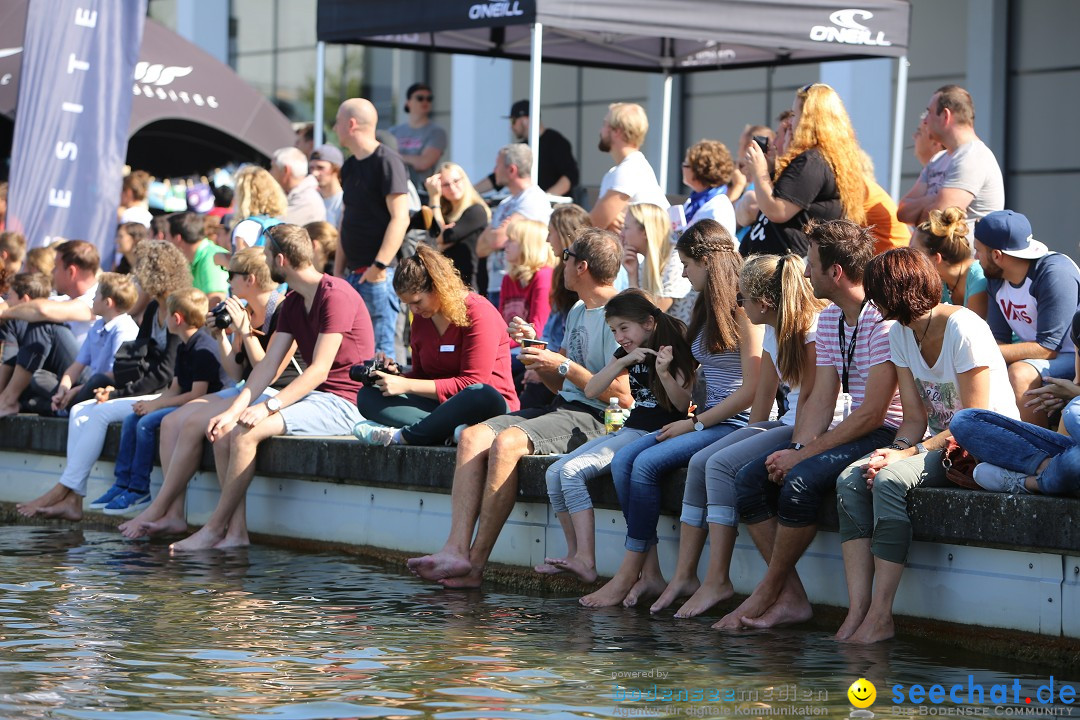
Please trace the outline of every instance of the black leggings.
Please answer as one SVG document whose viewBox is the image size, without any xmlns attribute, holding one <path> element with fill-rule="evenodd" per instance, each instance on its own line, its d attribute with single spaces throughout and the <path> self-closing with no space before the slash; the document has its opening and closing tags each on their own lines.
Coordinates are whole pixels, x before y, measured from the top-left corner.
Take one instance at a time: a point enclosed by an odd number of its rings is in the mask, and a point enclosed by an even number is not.
<svg viewBox="0 0 1080 720">
<path fill-rule="evenodd" d="M 377 388 L 365 386 L 359 391 L 357 397 L 357 406 L 364 418 L 388 426 L 401 428 L 402 439 L 409 445 L 440 445 L 450 439 L 456 427 L 463 424 L 472 425 L 508 412 L 506 401 L 500 393 L 492 387 L 484 384 L 472 384 L 441 403 L 437 400 L 416 395 L 383 396 Z"/>
</svg>

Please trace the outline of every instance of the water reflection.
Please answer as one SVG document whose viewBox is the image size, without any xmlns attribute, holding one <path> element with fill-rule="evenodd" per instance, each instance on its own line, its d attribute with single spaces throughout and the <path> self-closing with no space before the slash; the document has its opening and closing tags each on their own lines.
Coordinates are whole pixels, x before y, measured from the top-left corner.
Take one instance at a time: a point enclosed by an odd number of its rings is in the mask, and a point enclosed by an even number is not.
<svg viewBox="0 0 1080 720">
<path fill-rule="evenodd" d="M 628 707 L 676 715 L 761 717 L 806 706 L 806 712 L 786 717 L 849 717 L 846 686 L 861 676 L 878 686 L 878 717 L 890 712 L 888 687 L 895 683 L 965 682 L 970 671 L 985 685 L 1021 677 L 1033 690 L 1050 674 L 1032 675 L 1004 663 L 970 669 L 972 658 L 942 654 L 941 650 L 899 641 L 865 649 L 838 645 L 822 632 L 795 631 L 722 635 L 708 629 L 713 618 L 682 621 L 619 609 L 583 611 L 572 597 L 541 598 L 499 593 L 459 593 L 434 590 L 407 575 L 335 554 L 304 554 L 259 547 L 217 555 L 171 557 L 164 545 L 128 543 L 113 533 L 0 526 L 0 716 L 46 718 L 240 718 L 286 720 L 314 718 L 559 718 L 624 716 Z M 721 699 L 662 703 L 652 694 L 666 691 Z"/>
</svg>

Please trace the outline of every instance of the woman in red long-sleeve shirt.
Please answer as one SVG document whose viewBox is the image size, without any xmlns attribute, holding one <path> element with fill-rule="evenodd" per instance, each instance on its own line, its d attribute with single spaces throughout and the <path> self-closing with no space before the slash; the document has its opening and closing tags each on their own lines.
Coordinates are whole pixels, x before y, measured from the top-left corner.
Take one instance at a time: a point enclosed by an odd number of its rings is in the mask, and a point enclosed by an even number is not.
<svg viewBox="0 0 1080 720">
<path fill-rule="evenodd" d="M 452 437 L 455 428 L 462 424 L 474 424 L 520 408 L 510 368 L 510 342 L 503 319 L 496 308 L 484 298 L 468 290 L 449 259 L 425 245 L 420 245 L 415 255 L 400 262 L 393 281 L 396 293 L 413 313 L 411 341 L 413 365 L 409 373 L 378 372 L 376 381 L 358 391 L 357 406 L 366 419 L 354 427 L 354 434 L 364 443 L 387 446 L 395 443 L 417 445 L 440 445 Z"/>
</svg>

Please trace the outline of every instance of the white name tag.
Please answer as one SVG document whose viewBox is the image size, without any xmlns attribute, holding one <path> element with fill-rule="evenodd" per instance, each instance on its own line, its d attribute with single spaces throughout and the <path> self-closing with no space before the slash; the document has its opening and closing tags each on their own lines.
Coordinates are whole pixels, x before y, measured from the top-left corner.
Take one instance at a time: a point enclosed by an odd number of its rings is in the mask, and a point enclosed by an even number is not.
<svg viewBox="0 0 1080 720">
<path fill-rule="evenodd" d="M 440 352 L 455 352 L 455 345 L 440 345 Z"/>
</svg>

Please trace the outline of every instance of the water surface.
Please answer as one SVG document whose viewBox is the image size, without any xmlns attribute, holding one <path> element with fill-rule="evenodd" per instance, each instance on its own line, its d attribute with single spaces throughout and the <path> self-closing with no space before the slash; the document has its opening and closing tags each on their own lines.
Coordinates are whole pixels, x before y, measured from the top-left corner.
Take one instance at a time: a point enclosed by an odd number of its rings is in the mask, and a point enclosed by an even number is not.
<svg viewBox="0 0 1080 720">
<path fill-rule="evenodd" d="M 646 610 L 583 610 L 573 597 L 537 597 L 495 592 L 453 593 L 423 583 L 404 572 L 334 553 L 302 553 L 266 547 L 188 557 L 171 557 L 164 545 L 126 542 L 114 532 L 0 526 L 0 717 L 116 719 L 230 718 L 284 720 L 323 718 L 550 718 L 652 716 L 709 717 L 850 717 L 846 688 L 861 676 L 878 685 L 877 717 L 892 717 L 891 685 L 969 683 L 1010 683 L 1018 676 L 1029 695 L 1053 672 L 901 640 L 866 649 L 837 645 L 826 633 L 802 630 L 723 635 L 708 628 L 715 616 L 686 621 L 650 616 Z"/>
</svg>

